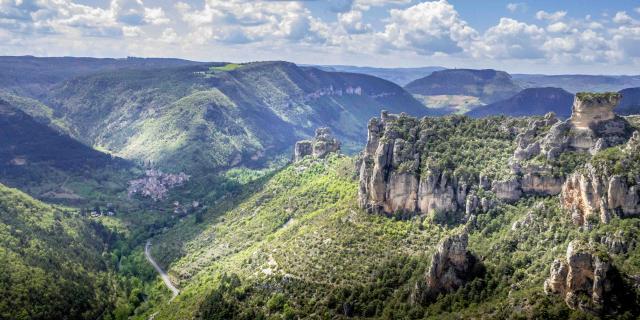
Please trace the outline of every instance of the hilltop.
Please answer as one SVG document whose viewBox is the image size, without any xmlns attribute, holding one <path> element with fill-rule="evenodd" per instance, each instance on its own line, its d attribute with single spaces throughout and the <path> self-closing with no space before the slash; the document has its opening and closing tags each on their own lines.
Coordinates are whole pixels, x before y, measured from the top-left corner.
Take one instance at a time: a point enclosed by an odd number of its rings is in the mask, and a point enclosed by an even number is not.
<svg viewBox="0 0 640 320">
<path fill-rule="evenodd" d="M 482 70 L 464 69 L 447 69 L 449 70 L 436 71 L 426 77 L 412 81 L 405 86 L 405 89 L 411 93 L 424 96 L 447 95 L 471 96 L 479 98 L 485 104 L 508 98 L 519 92 L 522 89 L 516 84 L 508 73 L 489 69 Z"/>
</svg>

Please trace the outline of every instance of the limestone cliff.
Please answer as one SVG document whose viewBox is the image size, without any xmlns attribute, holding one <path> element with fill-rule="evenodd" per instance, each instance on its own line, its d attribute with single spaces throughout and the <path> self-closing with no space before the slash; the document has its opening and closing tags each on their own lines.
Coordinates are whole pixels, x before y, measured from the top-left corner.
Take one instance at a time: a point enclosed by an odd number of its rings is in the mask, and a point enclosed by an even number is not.
<svg viewBox="0 0 640 320">
<path fill-rule="evenodd" d="M 371 119 L 368 125 L 368 141 L 363 154 L 363 159 L 360 169 L 359 205 L 372 213 L 388 213 L 403 212 L 420 213 L 465 211 L 467 200 L 471 187 L 471 183 L 453 174 L 449 170 L 432 167 L 420 167 L 423 153 L 422 147 L 426 142 L 419 129 L 419 120 L 403 115 L 393 115 L 383 112 L 380 119 L 375 118 Z M 404 124 L 399 127 L 398 123 Z"/>
<path fill-rule="evenodd" d="M 312 140 L 304 140 L 296 142 L 294 149 L 294 162 L 300 161 L 307 156 L 311 156 L 315 158 L 323 158 L 328 154 L 332 152 L 340 152 L 340 143 L 332 134 L 330 129 L 326 127 L 323 127 L 316 129 L 315 136 Z"/>
<path fill-rule="evenodd" d="M 517 139 L 518 146 L 512 158 L 512 166 L 516 175 L 521 176 L 521 188 L 524 194 L 556 195 L 560 193 L 567 178 L 565 174 L 558 173 L 562 168 L 555 168 L 553 162 L 557 166 L 565 166 L 570 165 L 559 158 L 565 153 L 593 155 L 599 151 L 607 148 L 625 143 L 630 137 L 634 130 L 627 120 L 612 113 L 620 98 L 620 94 L 614 93 L 595 94 L 589 93 L 578 93 L 575 98 L 571 117 L 565 121 L 560 121 L 552 114 L 548 114 L 541 120 L 533 120 L 525 132 L 521 133 Z M 572 177 L 568 183 L 573 185 L 577 183 L 576 177 Z"/>
<path fill-rule="evenodd" d="M 550 277 L 544 282 L 544 291 L 548 294 L 557 294 L 563 297 L 567 305 L 571 308 L 594 313 L 598 313 L 602 312 L 605 302 L 610 299 L 613 289 L 612 272 L 612 267 L 607 257 L 595 253 L 595 250 L 588 245 L 574 240 L 568 246 L 565 259 L 556 259 L 551 266 L 550 273 Z M 582 297 L 587 297 L 587 299 L 582 299 Z"/>
<path fill-rule="evenodd" d="M 594 217 L 595 221 L 608 222 L 613 214 L 623 217 L 640 215 L 640 177 L 637 170 L 633 170 L 637 164 L 640 150 L 640 134 L 637 131 L 624 147 L 617 150 L 612 150 L 617 157 L 613 160 L 605 159 L 601 161 L 600 157 L 595 157 L 594 163 L 589 163 L 571 175 L 563 186 L 561 195 L 562 205 L 572 213 L 572 219 L 575 224 L 582 225 L 589 222 L 590 217 Z"/>
</svg>

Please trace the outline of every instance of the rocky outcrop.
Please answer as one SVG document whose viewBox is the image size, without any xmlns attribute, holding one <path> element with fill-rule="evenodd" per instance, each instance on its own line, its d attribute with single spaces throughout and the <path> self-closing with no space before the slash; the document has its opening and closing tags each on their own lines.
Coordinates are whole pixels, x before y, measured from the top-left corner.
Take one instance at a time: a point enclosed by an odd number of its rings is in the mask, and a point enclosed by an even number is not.
<svg viewBox="0 0 640 320">
<path fill-rule="evenodd" d="M 557 294 L 562 296 L 567 304 L 570 308 L 595 313 L 600 313 L 613 290 L 613 283 L 611 280 L 611 274 L 612 268 L 607 257 L 595 253 L 594 249 L 587 245 L 578 241 L 572 241 L 567 248 L 566 257 L 561 259 L 557 259 L 552 263 L 550 271 L 550 277 L 544 282 L 544 291 L 548 294 Z"/>
<path fill-rule="evenodd" d="M 436 168 L 420 168 L 422 154 L 418 147 L 424 144 L 424 138 L 420 136 L 418 120 L 404 115 L 393 115 L 383 112 L 380 119 L 372 118 L 368 125 L 368 141 L 364 151 L 360 172 L 360 184 L 358 202 L 361 207 L 372 213 L 385 213 L 390 214 L 398 212 L 419 213 L 427 214 L 437 212 L 451 213 L 456 212 L 464 212 L 467 202 L 467 197 L 471 188 L 471 183 L 458 178 L 449 171 Z M 402 132 L 393 124 L 397 121 L 403 121 L 408 129 Z"/>
<path fill-rule="evenodd" d="M 577 152 L 594 154 L 605 148 L 622 144 L 628 141 L 634 130 L 626 120 L 615 115 L 613 111 L 619 100 L 619 95 L 614 93 L 597 94 L 580 93 L 575 96 L 571 117 L 562 123 L 552 114 L 547 114 L 543 119 L 531 121 L 527 129 L 517 137 L 517 146 L 511 161 L 514 174 L 520 178 L 522 194 L 555 195 L 566 189 L 567 193 L 575 195 L 567 198 L 566 206 L 576 207 L 578 211 L 574 216 L 576 223 L 582 224 L 588 216 L 596 214 L 604 221 L 608 221 L 609 214 L 606 199 L 602 200 L 599 196 L 605 193 L 609 182 L 605 185 L 591 174 L 575 174 L 568 177 L 553 168 L 553 162 L 558 160 L 564 152 Z M 633 207 L 631 198 L 629 203 L 620 204 L 616 202 L 616 207 Z M 623 184 L 614 184 L 613 187 L 621 187 L 620 192 L 630 192 L 623 188 Z M 547 162 L 528 161 L 539 156 Z"/>
<path fill-rule="evenodd" d="M 294 149 L 294 162 L 298 162 L 307 156 L 311 156 L 314 158 L 324 158 L 327 154 L 340 151 L 340 143 L 332 134 L 330 129 L 326 127 L 316 129 L 315 136 L 312 140 L 304 140 L 296 142 Z"/>
<path fill-rule="evenodd" d="M 428 270 L 424 275 L 423 279 L 418 282 L 415 287 L 412 296 L 413 302 L 423 302 L 435 298 L 439 294 L 453 292 L 469 281 L 476 277 L 482 270 L 482 266 L 474 255 L 467 250 L 468 236 L 466 231 L 461 234 L 448 237 L 443 240 L 438 246 L 436 252 L 432 255 L 431 264 Z"/>
<path fill-rule="evenodd" d="M 571 211 L 573 223 L 583 225 L 588 222 L 591 216 L 596 221 L 607 223 L 614 214 L 621 217 L 635 216 L 640 215 L 640 176 L 629 179 L 631 172 L 627 172 L 623 175 L 619 173 L 610 173 L 611 168 L 597 168 L 588 163 L 585 167 L 569 176 L 562 188 L 561 195 L 561 202 L 564 208 Z M 636 162 L 640 149 L 640 135 L 636 131 L 633 136 L 621 150 L 621 165 Z M 615 167 L 616 164 L 609 164 Z"/>
<path fill-rule="evenodd" d="M 304 157 L 309 156 L 313 154 L 313 145 L 312 141 L 308 140 L 297 141 L 294 147 L 294 162 L 296 162 L 301 161 Z"/>
</svg>

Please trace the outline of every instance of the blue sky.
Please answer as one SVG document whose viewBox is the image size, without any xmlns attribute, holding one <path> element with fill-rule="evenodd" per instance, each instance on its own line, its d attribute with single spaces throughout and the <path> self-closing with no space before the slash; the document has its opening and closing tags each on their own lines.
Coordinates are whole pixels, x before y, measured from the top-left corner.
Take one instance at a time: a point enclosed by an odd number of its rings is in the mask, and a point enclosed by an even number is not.
<svg viewBox="0 0 640 320">
<path fill-rule="evenodd" d="M 438 65 L 448 67 L 495 68 L 513 72 L 539 73 L 640 74 L 640 1 L 512 1 L 332 0 L 284 1 L 216 0 L 184 1 L 152 0 L 0 0 L 0 55 L 9 55 L 122 57 L 126 56 L 175 57 L 205 61 L 228 61 L 283 60 L 311 64 L 344 64 L 389 67 L 402 67 Z"/>
</svg>

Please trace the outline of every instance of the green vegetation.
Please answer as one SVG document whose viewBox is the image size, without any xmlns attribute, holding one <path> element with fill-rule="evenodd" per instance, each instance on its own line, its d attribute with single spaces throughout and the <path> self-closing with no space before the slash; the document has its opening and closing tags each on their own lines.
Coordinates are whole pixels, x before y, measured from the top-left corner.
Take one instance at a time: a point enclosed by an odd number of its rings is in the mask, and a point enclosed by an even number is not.
<svg viewBox="0 0 640 320">
<path fill-rule="evenodd" d="M 475 119 L 464 116 L 446 116 L 439 118 L 428 117 L 421 120 L 409 117 L 400 117 L 393 125 L 393 129 L 399 133 L 410 145 L 415 144 L 422 155 L 420 172 L 425 173 L 429 170 L 449 171 L 465 181 L 474 182 L 480 174 L 499 180 L 509 178 L 511 174 L 508 161 L 516 147 L 515 140 L 518 128 L 524 128 L 527 124 L 527 119 L 521 118 L 492 117 L 480 119 Z"/>
<path fill-rule="evenodd" d="M 620 93 L 616 92 L 578 92 L 575 96 L 584 101 L 603 100 L 610 100 L 614 98 L 618 98 L 621 96 Z"/>
<path fill-rule="evenodd" d="M 63 318 L 67 319 L 96 318 L 109 309 L 116 294 L 111 270 L 104 256 L 113 238 L 112 233 L 101 224 L 81 216 L 73 209 L 48 205 L 35 200 L 16 190 L 0 185 L 0 265 L 0 318 L 9 319 L 46 319 Z"/>
<path fill-rule="evenodd" d="M 209 70 L 212 71 L 232 71 L 237 69 L 241 67 L 242 65 L 243 64 L 229 63 L 223 66 L 218 66 L 210 67 Z"/>
<path fill-rule="evenodd" d="M 269 178 L 249 185 L 245 194 L 221 203 L 206 214 L 201 223 L 186 219 L 154 239 L 153 255 L 160 258 L 183 292 L 170 304 L 159 302 L 169 298 L 166 289 L 156 287 L 147 294 L 157 304 L 145 304 L 144 309 L 135 311 L 141 319 L 157 311 L 156 319 L 192 318 L 215 319 L 264 319 L 275 318 L 294 319 L 298 317 L 412 319 L 472 318 L 489 315 L 495 318 L 511 318 L 515 309 L 524 318 L 586 318 L 586 314 L 568 309 L 560 298 L 543 295 L 543 282 L 549 275 L 549 266 L 555 258 L 564 256 L 569 242 L 576 238 L 598 243 L 614 230 L 623 230 L 625 239 L 631 242 L 640 240 L 640 219 L 614 219 L 610 225 L 598 225 L 586 233 L 572 225 L 569 214 L 560 208 L 557 197 L 524 199 L 512 205 L 504 204 L 479 215 L 466 226 L 470 231 L 470 250 L 479 257 L 486 269 L 485 275 L 472 281 L 454 293 L 441 296 L 429 305 L 418 305 L 408 302 L 415 283 L 421 280 L 429 264 L 429 258 L 437 243 L 447 235 L 458 233 L 464 226 L 444 227 L 421 215 L 408 220 L 396 220 L 365 213 L 355 206 L 357 184 L 353 174 L 353 158 L 331 157 L 327 161 L 309 159 L 289 166 Z M 628 274 L 640 273 L 640 261 L 635 250 L 612 256 L 614 265 Z"/>
</svg>

